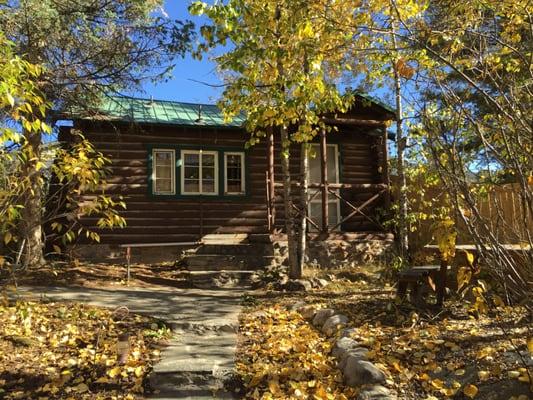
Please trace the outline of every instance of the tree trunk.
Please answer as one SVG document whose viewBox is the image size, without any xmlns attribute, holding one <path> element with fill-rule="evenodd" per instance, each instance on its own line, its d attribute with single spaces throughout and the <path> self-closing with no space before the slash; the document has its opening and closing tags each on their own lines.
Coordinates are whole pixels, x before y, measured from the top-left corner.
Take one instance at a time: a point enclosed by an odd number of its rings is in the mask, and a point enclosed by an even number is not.
<svg viewBox="0 0 533 400">
<path fill-rule="evenodd" d="M 37 168 L 37 162 L 41 160 L 41 147 L 42 137 L 40 132 L 29 132 L 25 131 L 24 135 L 26 142 L 24 146 L 27 157 L 21 170 L 22 172 L 21 180 L 27 180 L 28 187 L 23 196 L 23 207 L 21 211 L 20 236 L 24 241 L 22 264 L 28 268 L 34 268 L 42 266 L 45 263 L 43 251 L 44 248 L 42 226 L 42 194 L 43 182 L 41 170 Z"/>
<path fill-rule="evenodd" d="M 401 257 L 406 260 L 409 245 L 408 240 L 408 212 L 407 187 L 405 171 L 405 163 L 404 159 L 407 140 L 404 136 L 403 125 L 403 113 L 401 77 L 399 73 L 397 63 L 393 62 L 396 109 L 396 136 L 397 156 L 398 192 L 398 224 L 397 228 L 398 238 L 398 243 Z M 397 23 L 394 16 L 394 10 L 391 10 L 391 37 L 395 56 L 398 55 L 396 32 L 397 28 Z"/>
<path fill-rule="evenodd" d="M 292 279 L 300 279 L 298 264 L 297 249 L 296 237 L 294 229 L 294 220 L 292 208 L 291 189 L 291 176 L 290 171 L 289 148 L 290 144 L 287 130 L 284 126 L 280 127 L 281 133 L 282 152 L 281 157 L 283 178 L 285 221 L 288 246 L 289 277 Z"/>
<path fill-rule="evenodd" d="M 300 171 L 301 175 L 300 180 L 301 184 L 300 197 L 300 206 L 302 213 L 299 223 L 298 258 L 298 274 L 300 278 L 303 274 L 307 243 L 307 221 L 306 217 L 308 213 L 308 186 L 309 164 L 308 158 L 309 148 L 309 143 L 302 143 L 301 148 L 301 160 Z"/>
</svg>

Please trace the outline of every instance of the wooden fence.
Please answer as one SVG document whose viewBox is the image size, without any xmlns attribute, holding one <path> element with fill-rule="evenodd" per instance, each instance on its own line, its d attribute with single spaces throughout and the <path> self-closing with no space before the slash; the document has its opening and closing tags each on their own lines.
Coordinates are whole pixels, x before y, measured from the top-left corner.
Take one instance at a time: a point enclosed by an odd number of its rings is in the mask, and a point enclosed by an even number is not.
<svg viewBox="0 0 533 400">
<path fill-rule="evenodd" d="M 484 196 L 480 196 L 476 205 L 482 220 L 501 243 L 510 244 L 519 244 L 527 239 L 528 233 L 533 236 L 533 216 L 531 210 L 527 211 L 526 205 L 522 203 L 518 184 L 505 184 L 492 186 Z M 427 244 L 432 242 L 432 221 L 418 221 L 416 229 L 411 235 L 411 242 L 414 248 L 420 248 Z M 459 217 L 456 221 L 458 229 L 457 244 L 468 244 L 472 242 L 465 225 Z M 443 196 L 444 190 L 436 188 L 425 193 L 425 198 L 439 199 L 439 196 Z M 431 213 L 431 210 L 417 209 L 421 206 L 419 202 L 412 202 L 413 210 Z"/>
</svg>

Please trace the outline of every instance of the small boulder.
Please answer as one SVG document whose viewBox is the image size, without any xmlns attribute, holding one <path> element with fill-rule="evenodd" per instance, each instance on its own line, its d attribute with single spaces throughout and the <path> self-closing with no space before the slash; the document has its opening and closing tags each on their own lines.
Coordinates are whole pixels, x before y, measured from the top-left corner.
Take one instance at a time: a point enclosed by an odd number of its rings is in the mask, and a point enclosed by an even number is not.
<svg viewBox="0 0 533 400">
<path fill-rule="evenodd" d="M 344 354 L 350 350 L 354 349 L 358 347 L 359 347 L 359 343 L 353 339 L 346 337 L 345 337 L 338 339 L 334 346 L 332 350 L 331 355 L 336 358 L 340 358 Z"/>
<path fill-rule="evenodd" d="M 303 308 L 306 304 L 306 303 L 302 301 L 299 301 L 289 306 L 289 310 L 292 311 L 299 311 L 299 309 Z"/>
<path fill-rule="evenodd" d="M 309 305 L 302 307 L 299 309 L 298 310 L 304 319 L 310 319 L 314 317 L 317 311 L 317 307 L 312 305 Z"/>
<path fill-rule="evenodd" d="M 355 358 L 360 360 L 367 361 L 368 359 L 368 349 L 361 347 L 356 347 L 358 348 L 351 349 L 340 355 L 338 359 L 338 367 L 341 371 L 345 369 L 348 358 Z"/>
<path fill-rule="evenodd" d="M 308 291 L 312 289 L 311 283 L 309 281 L 301 279 L 297 279 L 299 280 L 289 280 L 284 286 L 285 290 L 290 291 Z"/>
<path fill-rule="evenodd" d="M 344 380 L 345 384 L 351 387 L 358 387 L 364 384 L 379 384 L 384 383 L 386 378 L 385 374 L 372 363 L 353 356 L 348 356 L 345 363 L 343 371 Z"/>
<path fill-rule="evenodd" d="M 327 319 L 321 329 L 325 335 L 330 336 L 337 332 L 341 328 L 345 327 L 348 321 L 348 317 L 342 314 L 338 314 L 332 316 Z"/>
<path fill-rule="evenodd" d="M 374 385 L 362 389 L 357 396 L 357 400 L 396 400 L 397 396 L 392 394 L 388 389 L 380 385 Z"/>
<path fill-rule="evenodd" d="M 335 314 L 335 310 L 331 309 L 322 309 L 317 311 L 314 317 L 312 322 L 315 327 L 322 327 L 328 318 L 334 315 Z"/>
</svg>

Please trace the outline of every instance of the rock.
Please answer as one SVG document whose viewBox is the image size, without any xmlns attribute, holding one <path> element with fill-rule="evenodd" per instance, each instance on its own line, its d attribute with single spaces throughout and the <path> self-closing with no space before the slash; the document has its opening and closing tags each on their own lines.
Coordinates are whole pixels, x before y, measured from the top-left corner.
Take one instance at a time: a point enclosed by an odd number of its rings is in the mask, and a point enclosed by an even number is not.
<svg viewBox="0 0 533 400">
<path fill-rule="evenodd" d="M 322 309 L 317 311 L 314 317 L 312 322 L 315 327 L 322 327 L 328 318 L 334 315 L 335 314 L 335 310 L 331 309 Z"/>
<path fill-rule="evenodd" d="M 350 350 L 354 349 L 358 347 L 359 347 L 359 343 L 351 338 L 345 337 L 344 338 L 340 338 L 335 344 L 332 350 L 331 355 L 336 358 L 339 359 Z"/>
<path fill-rule="evenodd" d="M 356 347 L 358 348 L 351 349 L 342 354 L 341 355 L 338 359 L 338 367 L 340 370 L 344 370 L 346 366 L 347 361 L 350 357 L 365 361 L 369 360 L 368 359 L 368 349 L 361 347 Z"/>
<path fill-rule="evenodd" d="M 354 387 L 358 387 L 364 384 L 379 384 L 384 383 L 386 378 L 384 373 L 373 364 L 370 362 L 362 360 L 354 356 L 348 356 L 343 371 L 344 381 L 347 386 Z"/>
<path fill-rule="evenodd" d="M 315 315 L 317 311 L 317 307 L 312 305 L 309 305 L 302 307 L 299 309 L 298 310 L 304 319 L 312 319 Z"/>
<path fill-rule="evenodd" d="M 380 385 L 373 385 L 375 386 L 370 386 L 362 389 L 359 393 L 356 399 L 359 400 L 396 400 L 397 396 L 392 394 L 388 389 Z"/>
<path fill-rule="evenodd" d="M 284 289 L 288 291 L 308 291 L 312 289 L 311 283 L 309 281 L 301 279 L 297 279 L 299 280 L 290 280 L 284 285 Z"/>
<path fill-rule="evenodd" d="M 300 301 L 291 305 L 289 308 L 290 311 L 298 311 L 306 305 L 306 303 L 302 301 Z"/>
<path fill-rule="evenodd" d="M 318 289 L 323 288 L 329 284 L 329 283 L 326 279 L 318 278 L 312 278 L 311 281 L 313 287 Z"/>
<path fill-rule="evenodd" d="M 342 314 L 338 314 L 332 316 L 327 319 L 321 329 L 324 334 L 330 336 L 337 332 L 341 328 L 345 327 L 348 321 L 348 317 Z"/>
</svg>

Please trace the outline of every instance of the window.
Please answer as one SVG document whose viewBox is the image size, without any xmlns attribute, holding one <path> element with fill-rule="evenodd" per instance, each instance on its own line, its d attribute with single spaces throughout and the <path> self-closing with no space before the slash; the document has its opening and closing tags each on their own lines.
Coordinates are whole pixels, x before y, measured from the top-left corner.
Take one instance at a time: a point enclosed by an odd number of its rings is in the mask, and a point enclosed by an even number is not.
<svg viewBox="0 0 533 400">
<path fill-rule="evenodd" d="M 153 194 L 164 195 L 171 195 L 175 194 L 175 154 L 174 150 L 153 149 L 152 154 L 152 158 L 153 162 L 152 169 Z"/>
<path fill-rule="evenodd" d="M 181 153 L 182 166 L 181 171 L 181 182 L 182 194 L 191 195 L 189 194 L 214 195 L 218 195 L 218 153 L 213 151 L 193 150 L 183 150 Z"/>
<path fill-rule="evenodd" d="M 245 190 L 244 153 L 240 152 L 226 152 L 224 155 L 224 163 L 225 173 L 224 192 L 225 194 L 236 195 L 244 194 Z"/>
</svg>

